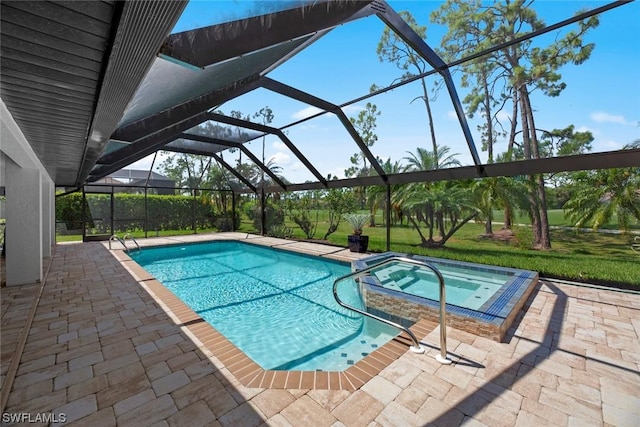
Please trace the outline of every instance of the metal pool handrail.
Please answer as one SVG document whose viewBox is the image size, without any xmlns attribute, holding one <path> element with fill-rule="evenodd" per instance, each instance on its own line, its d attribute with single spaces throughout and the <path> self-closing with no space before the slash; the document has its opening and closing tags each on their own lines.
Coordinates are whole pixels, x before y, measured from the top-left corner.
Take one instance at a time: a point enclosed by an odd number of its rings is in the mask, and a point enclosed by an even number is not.
<svg viewBox="0 0 640 427">
<path fill-rule="evenodd" d="M 115 234 L 111 236 L 110 236 L 108 244 L 109 244 L 109 250 L 112 250 L 111 242 L 114 240 L 116 240 L 120 242 L 124 248 L 125 252 L 126 251 L 128 250 L 126 245 L 123 240 L 116 235 Z"/>
<path fill-rule="evenodd" d="M 128 233 L 124 235 L 122 239 L 116 235 L 115 234 L 109 237 L 109 250 L 112 250 L 111 241 L 115 240 L 119 241 L 122 246 L 124 247 L 124 251 L 128 253 L 129 249 L 126 244 L 126 239 L 131 239 L 134 243 L 140 252 L 141 248 L 137 241 L 135 239 L 131 234 Z"/>
<path fill-rule="evenodd" d="M 125 242 L 125 248 L 126 246 L 126 241 L 128 238 L 132 240 L 136 246 L 139 252 L 142 249 L 134 237 L 129 233 L 128 233 L 122 238 L 123 242 Z M 128 252 L 128 249 L 127 250 Z"/>
<path fill-rule="evenodd" d="M 350 273 L 339 278 L 334 281 L 333 290 L 334 298 L 339 305 L 343 307 L 363 315 L 385 323 L 402 330 L 407 333 L 415 345 L 410 347 L 411 351 L 417 353 L 424 353 L 424 349 L 413 333 L 408 328 L 389 320 L 380 317 L 344 303 L 339 297 L 337 293 L 337 287 L 338 283 L 349 278 L 359 278 L 369 273 L 374 269 L 378 268 L 393 262 L 398 262 L 410 264 L 422 267 L 426 267 L 435 273 L 439 282 L 440 304 L 440 345 L 441 349 L 440 354 L 436 356 L 436 360 L 443 364 L 451 364 L 451 360 L 447 357 L 446 344 L 446 327 L 445 318 L 446 312 L 445 289 L 444 278 L 437 268 L 427 263 L 404 257 L 393 256 L 383 261 L 367 267 L 367 268 Z"/>
</svg>

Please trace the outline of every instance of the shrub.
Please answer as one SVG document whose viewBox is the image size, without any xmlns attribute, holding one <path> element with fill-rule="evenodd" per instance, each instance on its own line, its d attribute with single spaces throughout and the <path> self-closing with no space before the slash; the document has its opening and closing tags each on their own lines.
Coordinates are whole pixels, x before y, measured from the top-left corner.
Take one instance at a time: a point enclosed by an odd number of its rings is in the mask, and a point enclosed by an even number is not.
<svg viewBox="0 0 640 427">
<path fill-rule="evenodd" d="M 291 199 L 287 200 L 287 207 L 290 213 L 291 220 L 297 224 L 303 232 L 307 239 L 313 239 L 317 229 L 318 221 L 318 217 L 317 202 L 307 195 L 298 199 Z M 316 214 L 316 219 L 312 221 L 312 209 L 315 208 Z"/>
<path fill-rule="evenodd" d="M 227 231 L 233 231 L 233 226 L 231 218 L 227 217 L 222 217 L 224 218 L 218 218 L 216 221 L 216 228 L 220 231 L 226 232 Z"/>
<path fill-rule="evenodd" d="M 343 215 L 344 220 L 350 225 L 353 230 L 353 234 L 357 235 L 361 234 L 363 229 L 370 221 L 370 214 L 352 213 Z"/>
<path fill-rule="evenodd" d="M 265 208 L 265 230 L 270 230 L 272 226 L 276 226 L 284 224 L 284 219 L 285 215 L 283 210 L 279 207 L 275 206 L 267 201 Z M 252 219 L 254 228 L 257 230 L 261 230 L 261 212 L 260 205 L 256 204 L 253 208 L 249 217 Z"/>
<path fill-rule="evenodd" d="M 288 238 L 293 236 L 293 232 L 292 228 L 287 226 L 283 224 L 278 224 L 280 225 L 272 225 L 268 230 L 268 235 L 273 237 L 280 238 Z"/>
<path fill-rule="evenodd" d="M 301 229 L 305 235 L 307 239 L 312 239 L 315 235 L 317 228 L 317 222 L 313 222 L 309 216 L 307 212 L 302 212 L 298 214 L 292 214 L 291 218 Z"/>
<path fill-rule="evenodd" d="M 518 245 L 521 249 L 531 249 L 534 242 L 532 228 L 525 226 L 517 226 L 513 228 L 513 232 L 516 238 Z"/>
<path fill-rule="evenodd" d="M 67 230 L 77 230 L 82 228 L 82 195 L 79 193 L 73 193 L 57 198 L 55 204 L 56 214 L 56 220 L 64 223 Z M 88 225 L 92 227 L 93 223 Z"/>
</svg>

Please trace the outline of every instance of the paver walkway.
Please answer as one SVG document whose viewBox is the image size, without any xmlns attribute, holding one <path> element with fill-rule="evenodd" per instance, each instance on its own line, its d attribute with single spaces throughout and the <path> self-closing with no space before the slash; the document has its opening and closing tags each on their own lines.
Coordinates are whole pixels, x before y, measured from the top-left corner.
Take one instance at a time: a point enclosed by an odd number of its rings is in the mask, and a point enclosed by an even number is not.
<svg viewBox="0 0 640 427">
<path fill-rule="evenodd" d="M 542 282 L 529 300 L 524 317 L 511 332 L 509 343 L 499 343 L 448 328 L 449 352 L 455 364 L 446 367 L 433 360 L 440 333 L 437 328 L 422 340 L 433 347 L 426 356 L 406 353 L 357 391 L 246 388 L 240 384 L 218 360 L 207 355 L 182 325 L 177 324 L 100 242 L 57 246 L 3 415 L 3 426 L 10 414 L 63 414 L 67 425 L 189 425 L 255 426 L 263 424 L 282 426 L 370 426 L 474 425 L 501 426 L 524 425 L 595 425 L 640 426 L 640 295 Z M 2 385 L 19 335 L 39 284 L 2 289 Z"/>
</svg>

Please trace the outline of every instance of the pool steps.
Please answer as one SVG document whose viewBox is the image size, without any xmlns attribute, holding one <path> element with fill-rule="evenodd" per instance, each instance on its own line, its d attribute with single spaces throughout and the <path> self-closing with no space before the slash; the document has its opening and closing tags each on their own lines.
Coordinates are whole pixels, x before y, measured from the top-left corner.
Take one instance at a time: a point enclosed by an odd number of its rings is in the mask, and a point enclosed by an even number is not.
<svg viewBox="0 0 640 427">
<path fill-rule="evenodd" d="M 361 270 L 354 271 L 335 280 L 333 287 L 333 292 L 334 298 L 339 305 L 345 308 L 395 327 L 405 332 L 410 338 L 414 345 L 409 348 L 413 353 L 424 353 L 425 350 L 410 329 L 397 323 L 349 305 L 343 302 L 339 297 L 337 291 L 337 287 L 340 282 L 347 279 L 352 278 L 356 279 L 368 274 L 373 270 L 394 262 L 399 263 L 403 263 L 415 266 L 425 267 L 433 271 L 436 275 L 439 281 L 440 303 L 440 354 L 436 355 L 436 360 L 443 364 L 450 364 L 453 362 L 447 357 L 446 342 L 446 303 L 444 278 L 437 268 L 428 263 L 416 260 L 398 256 L 393 256 L 381 262 L 368 266 Z"/>
</svg>

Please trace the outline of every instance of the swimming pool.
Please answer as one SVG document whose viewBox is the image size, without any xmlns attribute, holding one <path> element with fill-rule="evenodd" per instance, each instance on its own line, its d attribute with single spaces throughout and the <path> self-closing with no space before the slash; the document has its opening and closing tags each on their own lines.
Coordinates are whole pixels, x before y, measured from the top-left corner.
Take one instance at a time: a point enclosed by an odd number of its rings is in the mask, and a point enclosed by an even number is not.
<svg viewBox="0 0 640 427">
<path fill-rule="evenodd" d="M 333 298 L 332 290 L 333 280 L 351 271 L 349 264 L 236 242 L 217 242 L 149 248 L 130 256 L 198 314 L 264 369 L 274 370 L 329 371 L 343 371 L 396 336 L 399 331 L 392 327 L 349 311 L 339 306 Z M 356 285 L 349 286 L 345 283 L 340 289 L 340 297 L 353 305 L 363 307 Z"/>
</svg>

